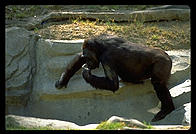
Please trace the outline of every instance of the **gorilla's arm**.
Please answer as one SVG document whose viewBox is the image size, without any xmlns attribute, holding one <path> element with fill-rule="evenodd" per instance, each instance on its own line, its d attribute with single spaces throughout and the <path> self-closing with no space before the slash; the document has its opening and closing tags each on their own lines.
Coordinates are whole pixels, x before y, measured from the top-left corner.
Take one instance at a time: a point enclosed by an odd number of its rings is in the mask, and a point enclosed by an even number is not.
<svg viewBox="0 0 196 134">
<path fill-rule="evenodd" d="M 60 79 L 55 83 L 55 87 L 59 89 L 63 87 L 64 86 L 66 87 L 71 77 L 81 68 L 84 63 L 85 65 L 85 59 L 82 55 L 82 53 L 79 53 L 79 54 L 74 57 L 74 58 L 69 64 L 66 69 L 61 75 Z"/>
<path fill-rule="evenodd" d="M 111 67 L 109 67 L 109 65 L 103 62 L 102 63 L 106 77 L 98 77 L 94 75 L 91 74 L 91 70 L 86 67 L 86 63 L 83 67 L 83 71 L 82 74 L 84 79 L 85 79 L 87 83 L 91 84 L 93 87 L 101 89 L 109 90 L 115 92 L 117 89 L 118 91 L 119 86 L 119 82 L 118 77 L 114 70 L 111 69 Z"/>
</svg>

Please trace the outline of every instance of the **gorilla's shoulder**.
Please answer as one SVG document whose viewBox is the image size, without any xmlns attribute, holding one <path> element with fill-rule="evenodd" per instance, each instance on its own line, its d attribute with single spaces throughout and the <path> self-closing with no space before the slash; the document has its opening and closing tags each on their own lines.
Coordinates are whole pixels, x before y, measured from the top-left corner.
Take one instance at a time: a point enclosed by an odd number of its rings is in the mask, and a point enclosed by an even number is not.
<svg viewBox="0 0 196 134">
<path fill-rule="evenodd" d="M 95 41 L 100 43 L 103 42 L 107 44 L 114 44 L 119 43 L 117 44 L 127 42 L 126 40 L 122 38 L 115 35 L 107 34 L 101 34 L 99 35 L 94 37 L 91 39 L 95 40 Z"/>
</svg>

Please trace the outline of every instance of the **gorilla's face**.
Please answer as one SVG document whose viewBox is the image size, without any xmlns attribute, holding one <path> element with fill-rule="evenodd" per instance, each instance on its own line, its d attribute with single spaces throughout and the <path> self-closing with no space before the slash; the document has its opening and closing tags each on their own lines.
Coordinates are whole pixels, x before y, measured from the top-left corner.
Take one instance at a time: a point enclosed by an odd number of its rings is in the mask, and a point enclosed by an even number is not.
<svg viewBox="0 0 196 134">
<path fill-rule="evenodd" d="M 87 65 L 89 69 L 94 69 L 98 67 L 99 67 L 99 62 L 97 58 L 96 53 L 91 50 L 87 49 L 89 48 L 84 48 L 86 49 L 83 49 L 83 55 L 81 55 L 85 58 L 86 62 Z"/>
</svg>

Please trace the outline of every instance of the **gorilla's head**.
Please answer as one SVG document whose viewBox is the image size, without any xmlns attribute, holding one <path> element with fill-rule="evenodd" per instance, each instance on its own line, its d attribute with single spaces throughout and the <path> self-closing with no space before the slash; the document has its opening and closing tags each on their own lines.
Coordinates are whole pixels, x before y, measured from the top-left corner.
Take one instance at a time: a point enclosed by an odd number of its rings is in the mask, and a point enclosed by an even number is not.
<svg viewBox="0 0 196 134">
<path fill-rule="evenodd" d="M 99 57 L 100 53 L 99 50 L 98 45 L 95 41 L 91 39 L 86 39 L 88 40 L 85 40 L 82 47 L 83 51 L 83 53 L 82 57 L 84 57 L 86 61 L 86 63 L 89 69 L 94 69 L 98 67 L 99 67 L 99 62 L 100 64 Z"/>
</svg>

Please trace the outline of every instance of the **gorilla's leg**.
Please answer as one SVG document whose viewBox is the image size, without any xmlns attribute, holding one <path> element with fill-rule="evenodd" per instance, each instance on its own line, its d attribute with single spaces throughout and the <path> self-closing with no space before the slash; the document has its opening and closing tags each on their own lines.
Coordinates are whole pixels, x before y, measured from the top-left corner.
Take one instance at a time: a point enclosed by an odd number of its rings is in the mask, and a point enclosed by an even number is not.
<svg viewBox="0 0 196 134">
<path fill-rule="evenodd" d="M 175 109 L 169 90 L 167 87 L 167 82 L 169 78 L 170 74 L 171 66 L 171 62 L 159 62 L 161 63 L 157 63 L 154 65 L 153 72 L 152 76 L 151 81 L 154 87 L 154 89 L 156 92 L 157 96 L 161 102 L 161 109 L 155 116 L 152 120 L 153 122 L 156 121 L 163 119 L 164 117 Z"/>
<path fill-rule="evenodd" d="M 163 119 L 164 117 L 175 109 L 174 106 L 171 96 L 168 89 L 165 84 L 157 83 L 159 82 L 153 82 L 152 80 L 152 83 L 156 92 L 157 96 L 161 102 L 161 111 L 158 112 L 152 120 L 153 121 L 157 121 Z"/>
<path fill-rule="evenodd" d="M 56 80 L 55 86 L 57 89 L 61 89 L 62 87 L 66 87 L 70 79 L 82 66 L 85 62 L 85 60 L 83 56 L 82 57 L 82 53 L 79 54 L 74 57 L 74 58 L 69 64 L 65 70 L 61 75 L 60 79 L 57 81 Z"/>
</svg>

